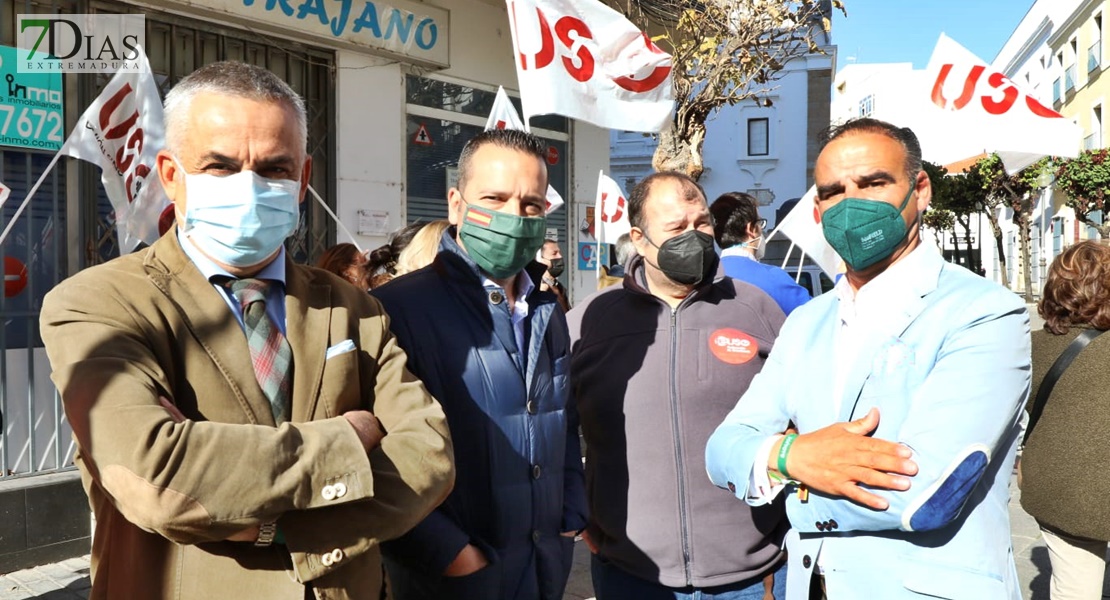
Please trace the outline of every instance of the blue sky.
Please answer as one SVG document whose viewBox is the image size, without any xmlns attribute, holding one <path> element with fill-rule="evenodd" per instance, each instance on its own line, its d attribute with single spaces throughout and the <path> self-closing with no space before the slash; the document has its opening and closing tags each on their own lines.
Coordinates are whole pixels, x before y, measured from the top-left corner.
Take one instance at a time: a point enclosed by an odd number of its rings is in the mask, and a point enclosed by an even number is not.
<svg viewBox="0 0 1110 600">
<path fill-rule="evenodd" d="M 925 68 L 939 35 L 942 31 L 989 64 L 1032 5 L 1032 0 L 843 0 L 849 17 L 845 18 L 834 10 L 833 41 L 838 47 L 837 69 L 852 63 L 912 62 L 916 68 Z"/>
</svg>

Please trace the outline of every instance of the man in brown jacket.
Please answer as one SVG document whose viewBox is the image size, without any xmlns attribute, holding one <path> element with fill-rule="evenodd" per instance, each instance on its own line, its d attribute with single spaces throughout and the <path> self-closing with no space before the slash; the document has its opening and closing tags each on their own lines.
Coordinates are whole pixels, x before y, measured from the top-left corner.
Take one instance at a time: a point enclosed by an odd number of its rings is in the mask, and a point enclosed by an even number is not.
<svg viewBox="0 0 1110 600">
<path fill-rule="evenodd" d="M 453 483 L 452 450 L 442 409 L 405 367 L 406 357 L 389 332 L 386 317 L 377 301 L 327 272 L 291 263 L 282 242 L 294 229 L 309 177 L 303 102 L 286 84 L 264 69 L 238 63 L 218 63 L 202 68 L 178 83 L 166 98 L 167 146 L 156 160 L 160 178 L 176 210 L 177 227 L 150 248 L 83 271 L 58 286 L 45 299 L 41 319 L 43 338 L 78 446 L 77 460 L 96 520 L 92 561 L 92 599 L 156 598 L 377 599 L 382 587 L 379 542 L 403 534 L 442 501 Z"/>
</svg>

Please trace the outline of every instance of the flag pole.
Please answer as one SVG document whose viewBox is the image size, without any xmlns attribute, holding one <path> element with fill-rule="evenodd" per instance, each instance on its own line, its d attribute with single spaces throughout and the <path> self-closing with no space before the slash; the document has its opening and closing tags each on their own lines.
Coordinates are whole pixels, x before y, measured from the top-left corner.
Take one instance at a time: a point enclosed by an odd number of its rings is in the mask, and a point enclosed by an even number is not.
<svg viewBox="0 0 1110 600">
<path fill-rule="evenodd" d="M 797 269 L 795 279 L 796 283 L 800 282 L 800 276 L 802 272 L 806 255 L 804 250 L 802 250 Z"/>
<path fill-rule="evenodd" d="M 42 174 L 29 191 L 25 199 L 20 205 L 11 219 L 0 235 L 0 246 L 5 241 L 16 222 L 28 205 L 42 183 L 55 165 L 61 154 L 61 150 L 59 150 L 52 159 Z"/>
<path fill-rule="evenodd" d="M 791 242 L 783 261 L 782 265 L 779 267 L 785 270 L 788 264 L 789 258 L 792 252 L 795 247 L 795 244 L 792 239 Z"/>
<path fill-rule="evenodd" d="M 363 252 L 363 249 L 356 238 L 351 233 L 343 224 L 336 215 L 322 198 L 310 184 L 308 190 L 324 209 L 333 220 L 341 231 L 348 237 L 359 252 Z"/>
</svg>

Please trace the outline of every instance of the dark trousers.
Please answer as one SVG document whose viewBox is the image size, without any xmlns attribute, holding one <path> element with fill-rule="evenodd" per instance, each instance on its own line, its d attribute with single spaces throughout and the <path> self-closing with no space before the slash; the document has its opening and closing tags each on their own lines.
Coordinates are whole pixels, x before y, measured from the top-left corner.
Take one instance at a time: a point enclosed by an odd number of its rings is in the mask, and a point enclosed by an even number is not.
<svg viewBox="0 0 1110 600">
<path fill-rule="evenodd" d="M 743 581 L 719 586 L 700 588 L 691 587 L 677 588 L 670 588 L 655 582 L 645 580 L 628 573 L 597 555 L 591 555 L 591 572 L 597 600 L 763 600 L 765 591 L 764 580 L 767 574 Z M 775 600 L 785 599 L 786 573 L 785 561 L 774 570 L 774 583 L 772 589 Z"/>
</svg>

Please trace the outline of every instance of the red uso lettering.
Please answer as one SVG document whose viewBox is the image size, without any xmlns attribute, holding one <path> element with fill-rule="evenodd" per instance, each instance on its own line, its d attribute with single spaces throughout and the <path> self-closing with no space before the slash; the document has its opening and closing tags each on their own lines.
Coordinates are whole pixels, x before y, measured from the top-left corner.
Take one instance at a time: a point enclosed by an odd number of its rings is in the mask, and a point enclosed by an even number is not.
<svg viewBox="0 0 1110 600">
<path fill-rule="evenodd" d="M 127 140 L 119 144 L 114 160 L 116 171 L 121 175 L 127 173 L 125 181 L 128 203 L 132 202 L 137 192 L 133 184 L 138 180 L 138 188 L 150 172 L 150 166 L 139 163 L 133 170 L 131 167 L 136 158 L 141 155 L 144 141 L 143 128 L 137 126 L 140 115 L 138 109 L 120 123 L 110 126 L 113 117 L 126 100 L 136 98 L 132 94 L 133 90 L 129 83 L 125 83 L 103 106 L 99 114 L 99 125 L 104 134 L 106 140 L 115 140 L 127 136 Z"/>
<path fill-rule="evenodd" d="M 566 16 L 559 19 L 556 23 L 555 32 L 567 49 L 573 49 L 576 41 L 571 37 L 571 33 L 576 33 L 579 39 L 576 55 L 579 60 L 580 66 L 575 66 L 574 61 L 564 56 L 562 60 L 564 67 L 571 76 L 578 81 L 585 82 L 591 79 L 594 73 L 595 60 L 581 40 L 586 39 L 593 39 L 592 34 L 584 22 L 574 17 Z"/>
<path fill-rule="evenodd" d="M 596 71 L 597 59 L 590 51 L 584 40 L 594 40 L 591 30 L 582 20 L 569 15 L 558 18 L 553 29 L 547 16 L 538 6 L 536 12 L 540 37 L 540 49 L 530 57 L 522 51 L 518 51 L 521 70 L 541 70 L 552 64 L 556 53 L 555 38 L 562 44 L 559 50 L 564 70 L 578 82 L 586 82 L 592 79 Z M 612 81 L 621 88 L 634 93 L 648 92 L 669 80 L 671 66 L 660 66 L 655 68 L 644 79 L 636 79 L 633 75 L 613 77 Z M 648 51 L 654 54 L 665 54 L 650 39 L 646 34 L 641 34 L 638 40 L 643 42 Z M 515 9 L 517 3 L 509 2 L 510 14 L 517 32 L 517 43 L 520 43 L 520 30 Z"/>
<path fill-rule="evenodd" d="M 601 217 L 603 221 L 607 223 L 619 221 L 623 215 L 627 201 L 621 196 L 617 195 L 616 206 L 616 211 L 611 215 L 609 214 L 607 201 L 608 193 L 602 193 L 602 213 Z"/>
<path fill-rule="evenodd" d="M 981 95 L 980 100 L 983 107 L 989 114 L 1000 115 L 1007 113 L 1015 104 L 1022 93 L 1006 76 L 998 72 L 991 72 L 987 79 L 986 84 L 995 91 L 1002 91 L 1002 99 L 996 99 L 993 93 Z M 973 98 L 980 80 L 986 69 L 982 64 L 971 67 L 963 83 L 960 95 L 951 104 L 952 110 L 961 110 L 967 106 Z M 949 109 L 949 102 L 944 93 L 944 86 L 954 67 L 954 64 L 943 64 L 940 70 L 931 92 L 931 101 L 942 109 Z M 1046 107 L 1033 97 L 1025 95 L 1025 105 L 1034 115 L 1045 118 L 1062 118 L 1061 114 Z"/>
<path fill-rule="evenodd" d="M 658 66 L 647 77 L 641 80 L 634 79 L 630 76 L 618 77 L 612 80 L 623 89 L 636 93 L 646 92 L 657 87 L 669 79 L 671 72 L 671 66 Z M 657 47 L 645 33 L 641 37 L 649 51 L 655 54 L 663 54 L 663 51 Z"/>
</svg>

